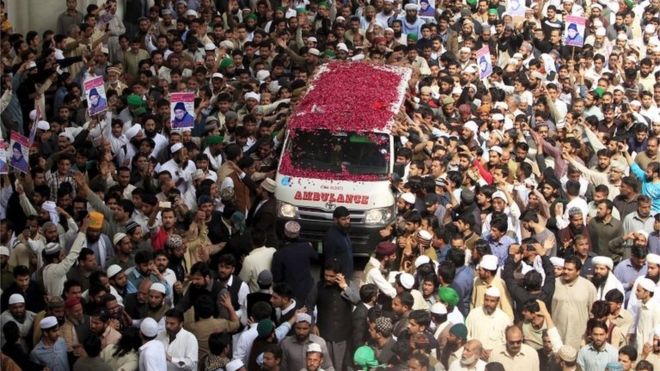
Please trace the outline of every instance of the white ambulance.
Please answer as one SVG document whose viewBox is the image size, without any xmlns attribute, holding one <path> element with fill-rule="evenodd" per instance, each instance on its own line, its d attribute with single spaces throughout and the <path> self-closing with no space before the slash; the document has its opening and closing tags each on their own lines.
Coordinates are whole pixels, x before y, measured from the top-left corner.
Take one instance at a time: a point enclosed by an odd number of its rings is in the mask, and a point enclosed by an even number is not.
<svg viewBox="0 0 660 371">
<path fill-rule="evenodd" d="M 393 138 L 391 131 L 395 117 L 402 105 L 412 70 L 406 68 L 371 64 L 360 62 L 335 62 L 321 66 L 305 94 L 297 104 L 288 124 L 284 145 L 276 177 L 277 186 L 276 193 L 279 226 L 288 220 L 297 219 L 302 226 L 301 237 L 319 245 L 333 221 L 333 210 L 339 206 L 345 206 L 351 213 L 351 226 L 350 235 L 355 255 L 369 255 L 380 238 L 379 231 L 395 219 L 395 200 L 389 185 L 395 159 Z"/>
</svg>

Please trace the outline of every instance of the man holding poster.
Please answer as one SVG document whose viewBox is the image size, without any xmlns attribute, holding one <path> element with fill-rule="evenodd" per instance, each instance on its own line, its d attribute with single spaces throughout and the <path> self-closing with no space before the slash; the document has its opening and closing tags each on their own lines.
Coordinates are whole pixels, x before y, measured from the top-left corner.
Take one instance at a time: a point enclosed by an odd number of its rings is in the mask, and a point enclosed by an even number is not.
<svg viewBox="0 0 660 371">
<path fill-rule="evenodd" d="M 194 114 L 194 93 L 171 93 L 171 107 L 172 129 L 191 128 L 194 126 L 195 119 L 191 112 Z"/>
<path fill-rule="evenodd" d="M 584 36 L 586 20 L 585 18 L 576 16 L 566 16 L 566 26 L 565 35 L 566 33 L 565 45 L 569 46 L 580 47 L 584 46 Z"/>
<path fill-rule="evenodd" d="M 108 107 L 104 86 L 104 81 L 102 76 L 97 76 L 84 81 L 83 85 L 86 97 L 88 104 L 88 112 L 90 116 L 96 115 L 103 112 L 107 110 L 107 105 Z"/>
</svg>

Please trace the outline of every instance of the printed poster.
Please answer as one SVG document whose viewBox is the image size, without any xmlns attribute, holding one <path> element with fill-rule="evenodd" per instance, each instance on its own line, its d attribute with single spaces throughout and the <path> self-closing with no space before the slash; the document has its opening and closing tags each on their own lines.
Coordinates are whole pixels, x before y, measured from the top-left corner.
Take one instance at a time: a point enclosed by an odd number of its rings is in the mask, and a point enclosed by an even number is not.
<svg viewBox="0 0 660 371">
<path fill-rule="evenodd" d="M 29 139 L 22 135 L 17 132 L 13 131 L 11 134 L 10 141 L 9 154 L 10 152 L 9 165 L 23 173 L 27 173 L 29 169 L 29 165 L 28 161 L 29 157 Z"/>
<path fill-rule="evenodd" d="M 420 17 L 431 18 L 435 19 L 434 18 L 436 15 L 436 1 L 434 0 L 418 0 L 418 4 L 419 8 L 418 10 L 418 14 Z"/>
<path fill-rule="evenodd" d="M 583 47 L 584 43 L 585 28 L 586 22 L 586 18 L 577 16 L 572 16 L 570 15 L 565 17 L 565 39 L 564 44 L 568 46 Z"/>
<path fill-rule="evenodd" d="M 86 98 L 88 105 L 88 112 L 90 116 L 96 115 L 106 111 L 108 106 L 106 94 L 105 95 L 104 81 L 102 76 L 97 76 L 84 81 L 83 86 L 85 93 Z"/>
<path fill-rule="evenodd" d="M 524 17 L 525 15 L 526 8 L 524 2 L 525 1 L 517 0 L 508 0 L 506 4 L 506 12 L 513 17 Z"/>
<path fill-rule="evenodd" d="M 0 139 L 0 175 L 4 174 L 8 174 L 7 152 L 6 144 L 4 140 Z"/>
<path fill-rule="evenodd" d="M 480 80 L 486 78 L 492 74 L 493 68 L 489 48 L 487 44 L 480 49 L 476 53 L 476 57 L 478 64 Z"/>
<path fill-rule="evenodd" d="M 172 129 L 190 128 L 194 127 L 195 117 L 194 118 L 195 111 L 194 102 L 195 94 L 191 92 L 180 92 L 178 93 L 171 93 L 170 98 L 170 110 Z"/>
</svg>

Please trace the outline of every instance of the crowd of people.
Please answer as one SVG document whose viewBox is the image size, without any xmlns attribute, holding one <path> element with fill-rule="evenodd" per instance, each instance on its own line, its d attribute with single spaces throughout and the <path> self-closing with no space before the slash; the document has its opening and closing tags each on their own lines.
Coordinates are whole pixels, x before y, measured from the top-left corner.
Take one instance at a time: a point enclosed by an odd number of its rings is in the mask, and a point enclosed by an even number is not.
<svg viewBox="0 0 660 371">
<path fill-rule="evenodd" d="M 601 371 L 660 370 L 660 290 L 660 235 L 660 17 L 660 0 L 609 0 L 445 1 L 355 0 L 108 0 L 83 7 L 75 0 L 62 1 L 55 29 L 17 32 L 0 1 L 0 131 L 6 156 L 0 170 L 1 369 L 26 371 L 301 370 L 563 370 Z M 278 221 L 275 176 L 289 118 L 320 66 L 331 61 L 395 65 L 413 69 L 404 103 L 391 128 L 396 147 L 390 187 L 397 200 L 392 222 L 383 228 L 365 267 L 354 266 L 350 209 L 336 207 L 319 256 L 316 243 L 300 237 L 305 228 L 296 220 Z M 171 93 L 195 93 L 194 113 L 178 103 L 171 114 Z M 84 83 L 99 76 L 105 83 L 87 94 Z M 569 16 L 584 17 L 584 29 L 566 21 Z M 15 139 L 14 132 L 29 139 L 29 152 Z M 486 45 L 491 61 L 476 59 Z"/>
</svg>

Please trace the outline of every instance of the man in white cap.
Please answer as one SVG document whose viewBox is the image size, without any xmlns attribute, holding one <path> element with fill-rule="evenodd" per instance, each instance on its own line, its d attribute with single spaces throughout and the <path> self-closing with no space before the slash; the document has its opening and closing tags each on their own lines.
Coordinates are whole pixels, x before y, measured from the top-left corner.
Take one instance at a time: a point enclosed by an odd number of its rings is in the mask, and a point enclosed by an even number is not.
<svg viewBox="0 0 660 371">
<path fill-rule="evenodd" d="M 166 331 L 161 331 L 157 339 L 162 342 L 166 350 L 167 370 L 172 371 L 184 369 L 185 370 L 196 370 L 198 361 L 198 340 L 192 333 L 183 329 L 184 319 L 184 314 L 176 309 L 170 309 L 165 314 L 165 323 Z"/>
<path fill-rule="evenodd" d="M 306 350 L 306 367 L 303 369 L 306 371 L 325 371 L 321 366 L 324 360 L 324 355 L 322 349 L 320 345 L 315 343 L 309 343 Z"/>
<path fill-rule="evenodd" d="M 640 303 L 635 294 L 637 287 L 641 279 L 646 278 L 650 279 L 654 282 L 656 282 L 656 287 L 658 287 L 658 282 L 660 282 L 660 255 L 650 253 L 646 255 L 646 259 L 647 271 L 645 276 L 637 278 L 633 284 L 631 290 L 631 294 L 628 301 L 626 308 L 631 314 L 635 317 L 639 309 Z M 654 295 L 652 300 L 660 304 L 660 295 Z"/>
<path fill-rule="evenodd" d="M 482 234 L 485 238 L 490 235 L 489 239 L 492 246 L 494 239 L 500 246 L 499 253 L 492 251 L 499 259 L 502 266 L 507 255 L 508 247 L 515 239 L 522 240 L 520 225 L 521 210 L 513 199 L 511 194 L 506 187 L 506 179 L 503 177 L 502 170 L 497 168 L 492 170 L 494 175 L 495 182 L 503 182 L 505 185 L 493 193 L 491 197 L 492 212 L 487 215 L 482 228 Z M 499 223 L 493 223 L 493 213 L 502 213 L 507 217 L 506 222 L 506 227 L 503 231 L 500 224 L 499 233 L 493 233 L 493 229 L 494 225 Z"/>
<path fill-rule="evenodd" d="M 20 342 L 28 350 L 26 340 L 28 337 L 33 325 L 34 319 L 36 315 L 35 313 L 26 309 L 24 297 L 20 294 L 16 293 L 9 296 L 8 309 L 3 312 L 0 316 L 0 323 L 3 325 L 9 322 L 15 322 L 19 328 Z M 5 341 L 4 334 L 0 334 L 0 342 L 3 346 Z"/>
<path fill-rule="evenodd" d="M 630 331 L 634 336 L 635 343 L 638 350 L 643 349 L 646 344 L 652 345 L 653 341 L 655 327 L 660 325 L 660 305 L 653 297 L 656 290 L 656 283 L 650 279 L 646 278 L 641 278 L 637 283 L 636 289 L 634 294 L 639 302 L 639 309 L 636 314 L 634 324 Z"/>
<path fill-rule="evenodd" d="M 656 367 L 660 367 L 660 325 L 654 328 L 654 335 L 653 339 L 651 352 L 647 353 L 643 351 L 643 357 L 645 353 L 645 360 L 651 363 L 655 369 Z"/>
<path fill-rule="evenodd" d="M 592 263 L 594 268 L 594 272 L 591 280 L 597 290 L 597 300 L 604 300 L 606 294 L 613 289 L 619 290 L 622 294 L 626 294 L 621 283 L 612 272 L 614 264 L 611 258 L 604 256 L 597 256 L 592 259 Z"/>
<path fill-rule="evenodd" d="M 510 295 L 503 280 L 497 275 L 498 265 L 498 258 L 493 255 L 484 255 L 478 265 L 476 270 L 477 276 L 474 281 L 470 305 L 470 309 L 474 309 L 484 304 L 485 293 L 489 288 L 494 287 L 498 289 L 501 294 L 498 301 L 498 307 L 512 320 L 514 319 Z"/>
<path fill-rule="evenodd" d="M 62 247 L 57 243 L 48 243 L 42 253 L 44 261 L 44 267 L 42 272 L 44 285 L 48 295 L 61 297 L 68 272 L 77 260 L 79 254 L 87 238 L 86 234 L 89 223 L 89 219 L 87 216 L 84 220 L 69 252 L 65 257 Z"/>
<path fill-rule="evenodd" d="M 235 359 L 231 361 L 225 366 L 225 371 L 246 371 L 247 369 L 244 364 L 242 360 L 238 359 Z"/>
<path fill-rule="evenodd" d="M 59 336 L 59 328 L 57 319 L 53 316 L 48 316 L 41 320 L 40 325 L 42 332 L 41 340 L 35 345 L 30 354 L 30 359 L 34 362 L 43 365 L 52 371 L 70 371 L 69 366 L 67 350 L 67 345 L 63 338 Z"/>
<path fill-rule="evenodd" d="M 171 174 L 172 179 L 176 186 L 181 191 L 181 195 L 185 193 L 189 183 L 192 182 L 192 177 L 196 169 L 194 162 L 189 160 L 188 151 L 183 145 L 182 143 L 175 143 L 169 147 L 172 158 L 161 166 L 156 168 L 157 172 L 167 171 Z"/>
<path fill-rule="evenodd" d="M 0 286 L 3 292 L 5 291 L 9 285 L 13 282 L 13 273 L 9 266 L 8 262 L 10 257 L 10 252 L 7 246 L 0 246 Z"/>
<path fill-rule="evenodd" d="M 165 302 L 166 292 L 166 288 L 162 283 L 156 282 L 151 285 L 148 292 L 148 298 L 147 303 L 148 303 L 146 316 L 151 318 L 158 322 L 160 327 L 164 329 L 164 317 L 165 313 L 170 307 Z"/>
<path fill-rule="evenodd" d="M 282 351 L 282 357 L 281 370 L 301 370 L 306 366 L 305 351 L 310 343 L 315 343 L 319 345 L 324 356 L 322 363 L 322 369 L 334 371 L 331 363 L 325 340 L 318 336 L 311 333 L 312 325 L 312 321 L 311 316 L 305 313 L 301 313 L 296 316 L 296 321 L 294 326 L 295 334 L 287 337 L 280 344 Z"/>
<path fill-rule="evenodd" d="M 582 337 L 585 333 L 587 321 L 590 317 L 590 311 L 592 303 L 596 300 L 596 290 L 593 284 L 586 279 L 580 276 L 580 271 L 582 267 L 582 262 L 576 255 L 565 259 L 564 264 L 563 277 L 556 279 L 555 288 L 552 300 L 552 317 L 561 336 L 565 343 L 572 346 L 577 349 L 581 346 Z"/>
<path fill-rule="evenodd" d="M 477 339 L 482 342 L 485 351 L 489 352 L 495 348 L 505 344 L 505 329 L 512 324 L 512 319 L 498 307 L 501 295 L 500 290 L 495 287 L 489 287 L 484 294 L 483 305 L 475 308 L 471 310 L 466 319 L 465 324 L 468 330 L 468 338 Z"/>
<path fill-rule="evenodd" d="M 145 318 L 140 325 L 140 334 L 143 344 L 139 349 L 139 371 L 162 371 L 167 370 L 167 364 L 165 347 L 162 342 L 156 339 L 158 332 L 158 325 L 154 319 L 150 318 Z"/>
</svg>

